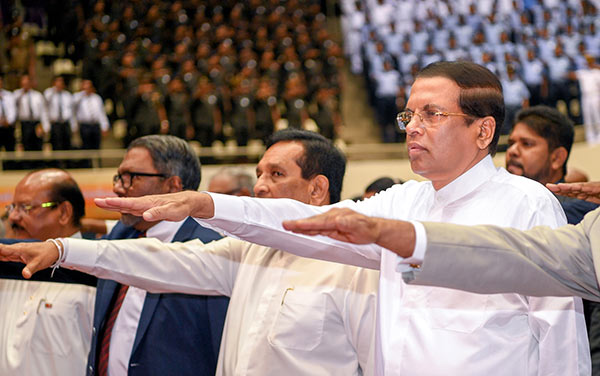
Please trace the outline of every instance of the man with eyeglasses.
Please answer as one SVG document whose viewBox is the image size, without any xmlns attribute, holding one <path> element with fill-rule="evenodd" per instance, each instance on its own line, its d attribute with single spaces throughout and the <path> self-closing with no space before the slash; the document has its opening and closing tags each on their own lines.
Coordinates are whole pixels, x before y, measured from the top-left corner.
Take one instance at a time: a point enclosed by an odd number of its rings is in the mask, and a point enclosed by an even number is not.
<svg viewBox="0 0 600 376">
<path fill-rule="evenodd" d="M 0 373 L 4 375 L 61 375 L 74 376 L 84 374 L 92 333 L 92 320 L 96 287 L 76 284 L 16 280 L 11 273 L 11 265 L 3 265 L 0 271 L 0 324 Z M 16 186 L 12 204 L 6 207 L 14 236 L 19 239 L 32 239 L 45 240 L 59 236 L 81 238 L 80 222 L 85 210 L 84 198 L 77 184 L 67 172 L 56 169 L 46 169 L 29 173 Z M 16 274 L 20 268 L 14 268 Z"/>
<path fill-rule="evenodd" d="M 183 294 L 155 294 L 133 287 L 124 287 L 115 281 L 99 279 L 94 320 L 94 332 L 88 364 L 87 375 L 161 375 L 170 374 L 184 375 L 215 374 L 220 343 L 228 302 L 227 297 L 213 297 Z M 152 135 L 132 140 L 125 156 L 113 178 L 113 191 L 120 197 L 133 197 L 198 189 L 201 176 L 200 163 L 193 149 L 183 140 L 174 136 Z M 123 213 L 119 222 L 108 235 L 106 239 L 123 239 L 143 236 L 156 238 L 164 242 L 183 241 L 197 238 L 205 243 L 221 238 L 219 234 L 203 227 L 190 218 L 175 222 L 159 221 L 146 221 L 141 217 Z M 123 299 L 120 309 L 116 309 L 113 301 L 119 297 Z M 107 325 L 114 320 L 111 332 L 107 339 Z"/>
<path fill-rule="evenodd" d="M 368 267 L 376 263 L 380 268 L 377 358 L 377 374 L 462 375 L 585 375 L 590 373 L 590 359 L 580 298 L 525 297 L 516 294 L 482 295 L 448 289 L 407 285 L 401 274 L 411 267 L 411 259 L 404 259 L 376 244 L 354 247 L 340 241 L 322 237 L 312 238 L 285 231 L 280 222 L 322 213 L 332 208 L 347 207 L 366 215 L 409 220 L 424 220 L 465 224 L 493 224 L 525 229 L 538 225 L 558 226 L 567 222 L 557 199 L 544 187 L 528 179 L 512 175 L 492 163 L 504 117 L 504 103 L 500 81 L 486 68 L 470 62 L 438 62 L 425 67 L 417 76 L 411 90 L 406 109 L 399 115 L 399 126 L 406 131 L 408 154 L 413 171 L 430 180 L 425 182 L 410 181 L 358 203 L 345 201 L 332 206 L 316 207 L 289 200 L 266 200 L 258 198 L 243 198 L 195 192 L 137 199 L 106 199 L 96 201 L 99 206 L 143 216 L 147 220 L 178 220 L 189 215 L 206 225 L 245 240 L 285 250 L 303 256 Z"/>
</svg>

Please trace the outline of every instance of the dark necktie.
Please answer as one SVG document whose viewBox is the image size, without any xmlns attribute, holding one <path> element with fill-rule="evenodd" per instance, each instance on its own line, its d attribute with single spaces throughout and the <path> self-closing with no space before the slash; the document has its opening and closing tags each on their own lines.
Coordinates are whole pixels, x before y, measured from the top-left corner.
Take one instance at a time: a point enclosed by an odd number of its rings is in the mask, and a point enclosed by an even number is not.
<svg viewBox="0 0 600 376">
<path fill-rule="evenodd" d="M 62 110 L 62 105 L 61 101 L 62 93 L 60 92 L 58 92 L 58 121 L 61 122 L 63 121 Z"/>
<path fill-rule="evenodd" d="M 120 309 L 123 303 L 125 297 L 128 290 L 129 286 L 120 284 L 111 309 L 105 324 L 102 336 L 100 342 L 100 349 L 98 359 L 98 376 L 107 376 L 108 372 L 108 366 L 110 343 L 113 328 Z M 139 238 L 146 237 L 146 232 L 144 231 L 138 235 Z"/>
<path fill-rule="evenodd" d="M 29 92 L 27 93 L 28 99 L 29 111 L 30 119 L 31 121 L 35 120 L 33 106 L 31 92 Z"/>
<path fill-rule="evenodd" d="M 110 340 L 115 322 L 129 286 L 125 285 L 119 285 L 115 300 L 104 327 L 103 335 L 100 344 L 101 344 L 98 361 L 98 376 L 106 376 L 108 373 L 108 363 L 110 344 Z"/>
</svg>

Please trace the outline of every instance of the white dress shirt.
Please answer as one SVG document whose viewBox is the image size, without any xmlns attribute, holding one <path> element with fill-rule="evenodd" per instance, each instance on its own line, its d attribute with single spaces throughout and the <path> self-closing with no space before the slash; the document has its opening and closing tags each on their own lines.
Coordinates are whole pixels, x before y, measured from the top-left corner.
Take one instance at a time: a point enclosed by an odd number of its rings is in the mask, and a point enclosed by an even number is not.
<svg viewBox="0 0 600 376">
<path fill-rule="evenodd" d="M 47 103 L 49 120 L 52 122 L 63 122 L 70 121 L 72 117 L 73 99 L 71 93 L 65 90 L 57 91 L 53 86 L 44 90 L 44 96 Z"/>
<path fill-rule="evenodd" d="M 17 116 L 19 120 L 26 121 L 39 121 L 42 125 L 44 132 L 48 132 L 50 129 L 50 124 L 48 118 L 45 100 L 42 94 L 35 90 L 31 89 L 25 92 L 23 89 L 18 89 L 13 93 L 17 107 Z"/>
<path fill-rule="evenodd" d="M 96 289 L 89 286 L 61 283 L 0 279 L 0 375 L 71 376 L 84 376 L 91 341 L 94 306 Z M 73 236 L 81 237 L 79 233 Z"/>
<path fill-rule="evenodd" d="M 15 100 L 13 94 L 9 91 L 0 88 L 0 119 L 5 118 L 9 125 L 14 125 L 16 118 L 16 105 Z"/>
<path fill-rule="evenodd" d="M 109 355 L 108 374 L 112 376 L 127 376 L 128 368 L 138 327 L 146 296 L 146 291 L 142 289 L 131 286 L 128 289 L 114 324 L 110 340 Z M 146 231 L 147 238 L 155 238 L 163 242 L 171 242 L 177 232 L 185 220 L 177 222 L 161 221 Z M 82 250 L 87 253 L 89 249 Z"/>
<path fill-rule="evenodd" d="M 159 293 L 172 292 L 211 295 L 231 296 L 222 338 L 217 370 L 217 375 L 293 376 L 297 375 L 326 376 L 374 375 L 376 294 L 379 275 L 377 271 L 299 257 L 292 254 L 230 238 L 225 238 L 205 245 L 198 240 L 181 243 L 164 244 L 152 239 L 143 239 L 93 242 L 65 240 L 66 257 L 63 265 Z"/>
<path fill-rule="evenodd" d="M 377 356 L 377 372 L 381 375 L 551 375 L 587 375 L 590 371 L 590 358 L 586 331 L 580 299 L 568 298 L 536 298 L 514 294 L 482 295 L 441 288 L 406 285 L 397 269 L 402 260 L 393 253 L 374 245 L 354 245 L 319 236 L 311 237 L 286 232 L 281 225 L 282 219 L 302 218 L 326 211 L 331 207 L 315 207 L 284 199 L 233 198 L 212 193 L 215 207 L 215 218 L 198 222 L 246 240 L 284 249 L 300 255 L 365 266 L 380 265 Z M 537 182 L 510 174 L 501 168 L 496 169 L 489 156 L 437 192 L 430 182 L 410 182 L 395 186 L 363 202 L 344 201 L 333 206 L 349 207 L 367 215 L 398 219 L 439 221 L 463 224 L 493 224 L 524 229 L 537 225 L 559 226 L 567 222 L 561 207 L 551 192 Z"/>
<path fill-rule="evenodd" d="M 77 128 L 77 124 L 82 123 L 94 123 L 99 124 L 102 131 L 107 131 L 109 128 L 109 124 L 102 98 L 96 93 L 87 94 L 83 91 L 73 94 L 74 112 L 71 127 L 74 132 Z"/>
</svg>

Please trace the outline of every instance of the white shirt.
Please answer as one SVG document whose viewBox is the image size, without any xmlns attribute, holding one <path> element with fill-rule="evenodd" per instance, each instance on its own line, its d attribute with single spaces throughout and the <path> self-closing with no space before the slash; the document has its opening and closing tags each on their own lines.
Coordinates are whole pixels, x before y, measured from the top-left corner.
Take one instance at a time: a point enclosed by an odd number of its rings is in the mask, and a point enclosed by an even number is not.
<svg viewBox="0 0 600 376">
<path fill-rule="evenodd" d="M 587 337 L 580 298 L 536 298 L 513 294 L 481 295 L 448 289 L 407 285 L 396 269 L 401 261 L 395 254 L 375 245 L 354 245 L 319 236 L 311 237 L 294 234 L 283 230 L 281 220 L 302 218 L 325 211 L 331 207 L 315 207 L 284 199 L 233 198 L 211 193 L 215 206 L 215 218 L 199 222 L 247 240 L 284 249 L 297 254 L 364 266 L 380 265 L 377 358 L 377 370 L 379 375 L 551 375 L 587 375 L 591 371 Z M 558 200 L 547 189 L 538 183 L 494 167 L 491 157 L 487 156 L 471 169 L 437 192 L 430 182 L 410 182 L 395 186 L 363 202 L 345 201 L 335 205 L 349 207 L 367 215 L 398 219 L 439 221 L 463 224 L 493 224 L 524 229 L 543 224 L 556 227 L 567 222 Z"/>
<path fill-rule="evenodd" d="M 65 240 L 66 258 L 63 265 L 159 293 L 168 292 L 231 296 L 222 338 L 217 370 L 217 375 L 293 376 L 297 375 L 326 376 L 373 375 L 376 307 L 376 294 L 379 275 L 377 271 L 299 257 L 292 254 L 230 238 L 226 238 L 204 245 L 198 240 L 181 243 L 164 244 L 152 239 L 144 239 L 90 242 Z"/>
<path fill-rule="evenodd" d="M 112 331 L 109 348 L 109 355 L 108 374 L 112 376 L 127 376 L 129 361 L 131 356 L 138 327 L 146 296 L 146 291 L 142 289 L 130 286 L 127 291 L 121 307 L 117 315 Z M 147 238 L 155 238 L 164 242 L 171 242 L 177 232 L 185 220 L 177 222 L 171 222 L 163 221 L 158 223 L 146 231 Z M 83 249 L 83 252 L 89 252 L 89 249 Z"/>
<path fill-rule="evenodd" d="M 45 132 L 50 131 L 50 124 L 48 118 L 45 100 L 42 94 L 35 90 L 31 89 L 26 92 L 22 89 L 18 89 L 13 93 L 17 107 L 17 115 L 19 120 L 24 121 L 40 121 Z"/>
<path fill-rule="evenodd" d="M 44 90 L 44 96 L 46 100 L 48 108 L 48 114 L 50 122 L 63 122 L 70 121 L 72 116 L 73 100 L 71 93 L 65 90 L 57 91 L 53 86 Z"/>
<path fill-rule="evenodd" d="M 91 341 L 94 306 L 96 289 L 89 286 L 61 283 L 2 279 L 0 285 L 0 375 L 49 376 L 84 376 Z M 73 236 L 81 237 L 79 233 Z"/>
<path fill-rule="evenodd" d="M 89 94 L 89 95 L 82 91 L 81 91 L 73 95 L 74 110 L 74 115 L 71 126 L 73 130 L 77 129 L 77 123 L 95 123 L 99 124 L 102 131 L 107 131 L 109 128 L 109 124 L 102 99 L 98 94 L 94 93 Z"/>
<path fill-rule="evenodd" d="M 0 119 L 5 118 L 9 125 L 14 125 L 16 118 L 16 107 L 15 100 L 13 94 L 9 91 L 0 88 Z"/>
</svg>

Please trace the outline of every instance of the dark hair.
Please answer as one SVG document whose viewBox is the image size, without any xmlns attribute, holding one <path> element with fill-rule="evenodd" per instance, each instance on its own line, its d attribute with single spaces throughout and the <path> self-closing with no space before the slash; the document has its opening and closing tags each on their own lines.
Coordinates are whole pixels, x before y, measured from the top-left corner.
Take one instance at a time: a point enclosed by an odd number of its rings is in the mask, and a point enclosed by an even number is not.
<svg viewBox="0 0 600 376">
<path fill-rule="evenodd" d="M 574 139 L 574 123 L 567 117 L 554 108 L 542 105 L 532 107 L 523 109 L 519 111 L 515 117 L 515 123 L 523 123 L 547 141 L 548 145 L 548 150 L 552 151 L 561 146 L 565 148 L 567 152 L 567 157 L 563 166 L 563 175 L 566 174 L 566 167 L 570 152 Z"/>
<path fill-rule="evenodd" d="M 189 144 L 184 139 L 169 135 L 148 135 L 133 140 L 129 145 L 127 150 L 137 147 L 142 147 L 148 150 L 151 156 L 154 166 L 159 172 L 168 176 L 180 176 L 184 190 L 197 190 L 200 184 L 201 176 L 201 168 L 199 158 Z"/>
<path fill-rule="evenodd" d="M 495 120 L 496 124 L 492 141 L 488 148 L 489 154 L 493 156 L 495 154 L 500 133 L 500 129 L 503 123 L 505 115 L 505 108 L 501 84 L 498 78 L 488 69 L 480 65 L 466 61 L 458 61 L 454 62 L 437 62 L 430 64 L 424 68 L 418 73 L 416 78 L 446 77 L 456 83 L 461 89 L 459 97 L 459 106 L 464 113 L 475 118 L 482 118 L 488 116 L 492 116 Z M 473 121 L 471 120 L 466 124 L 470 125 Z"/>
<path fill-rule="evenodd" d="M 393 178 L 389 177 L 381 177 L 369 184 L 365 190 L 365 192 L 376 192 L 376 193 L 387 189 L 398 183 Z M 402 181 L 399 182 L 402 183 Z"/>
<path fill-rule="evenodd" d="M 330 203 L 337 203 L 340 199 L 343 180 L 345 172 L 346 159 L 340 150 L 335 147 L 332 142 L 320 134 L 313 132 L 304 130 L 288 128 L 274 133 L 269 139 L 266 146 L 268 148 L 279 142 L 290 141 L 296 141 L 301 143 L 304 148 L 304 155 L 296 161 L 297 165 L 302 169 L 302 178 L 309 179 L 319 174 L 325 176 L 329 181 L 329 193 Z"/>
<path fill-rule="evenodd" d="M 60 203 L 67 201 L 73 206 L 73 224 L 77 227 L 81 227 L 81 219 L 85 214 L 85 201 L 81 191 L 78 185 L 70 175 L 69 177 L 61 180 L 50 187 L 49 196 L 49 200 Z"/>
</svg>

